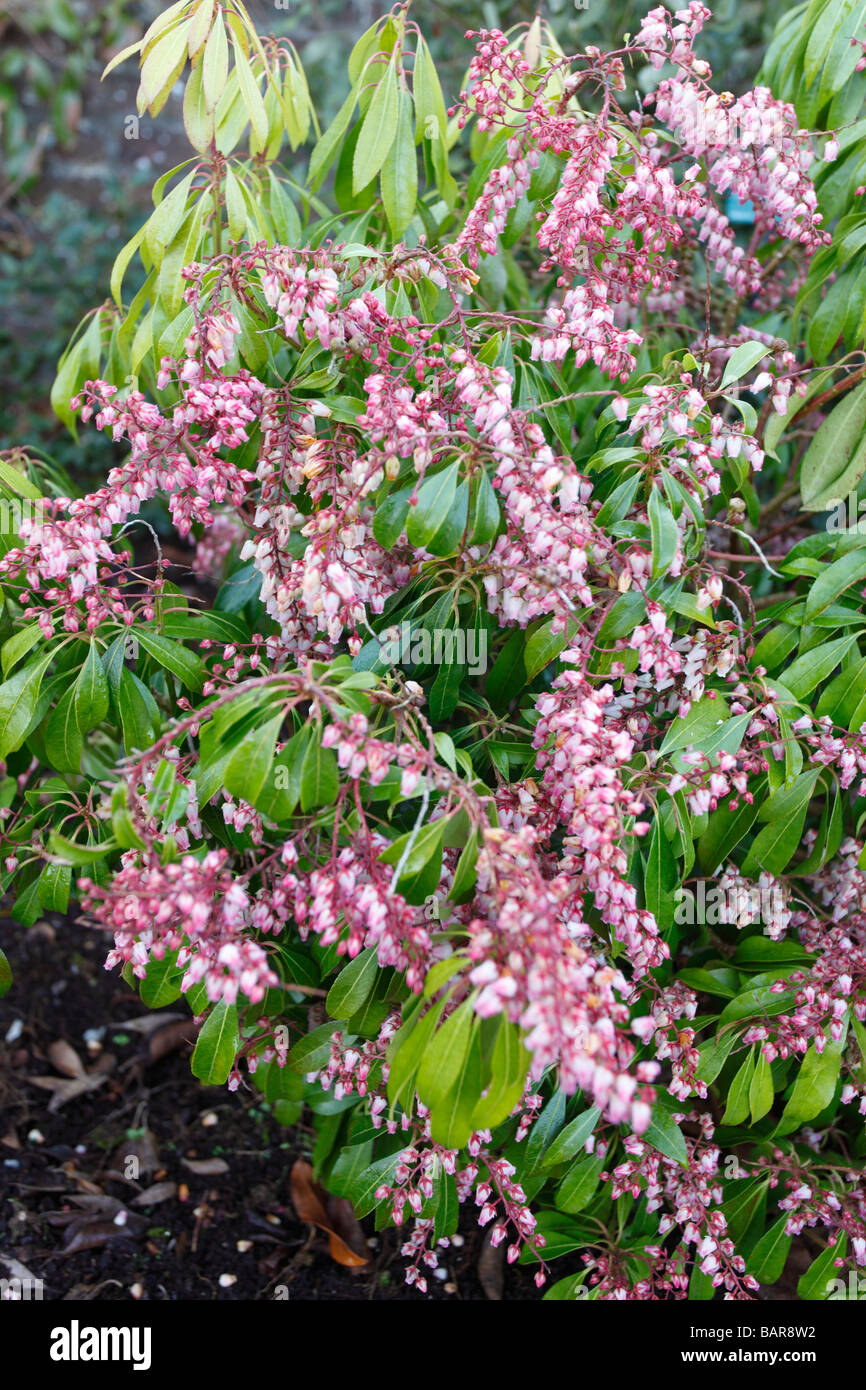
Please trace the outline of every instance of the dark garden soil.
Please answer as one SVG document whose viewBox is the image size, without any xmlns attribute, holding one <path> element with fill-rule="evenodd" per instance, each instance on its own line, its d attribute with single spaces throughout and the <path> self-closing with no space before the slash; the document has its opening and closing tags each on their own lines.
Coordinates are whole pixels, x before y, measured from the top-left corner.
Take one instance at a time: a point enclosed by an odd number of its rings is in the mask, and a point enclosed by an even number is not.
<svg viewBox="0 0 866 1390">
<path fill-rule="evenodd" d="M 0 944 L 13 964 L 14 984 L 0 1004 L 0 1263 L 0 1277 L 41 1278 L 45 1300 L 324 1300 L 424 1299 L 405 1285 L 397 1232 L 374 1234 L 369 1219 L 361 1232 L 345 1209 L 339 1213 L 341 1234 L 369 1255 L 364 1268 L 348 1269 L 330 1258 L 328 1237 L 296 1217 L 288 1179 L 294 1161 L 311 1153 L 311 1130 L 277 1126 L 253 1090 L 203 1089 L 189 1071 L 192 1028 L 183 1004 L 150 1012 L 115 973 L 104 971 L 105 940 L 96 930 L 54 916 L 28 930 L 0 919 Z M 429 1300 L 539 1299 L 529 1269 L 504 1265 L 504 1248 L 491 1252 L 468 1211 L 461 1244 L 447 1251 L 445 1281 L 430 1280 Z"/>
</svg>

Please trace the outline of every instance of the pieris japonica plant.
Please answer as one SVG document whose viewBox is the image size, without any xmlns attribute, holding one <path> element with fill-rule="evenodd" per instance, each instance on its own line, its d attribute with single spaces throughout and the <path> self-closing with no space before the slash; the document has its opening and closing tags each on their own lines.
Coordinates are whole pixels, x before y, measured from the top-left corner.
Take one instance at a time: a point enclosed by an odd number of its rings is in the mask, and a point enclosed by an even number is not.
<svg viewBox="0 0 866 1390">
<path fill-rule="evenodd" d="M 110 296 L 86 318 L 59 367 L 53 404 L 71 427 L 109 432 L 119 461 L 99 490 L 76 498 L 23 449 L 2 461 L 2 885 L 22 926 L 73 907 L 108 935 L 107 960 L 155 1008 L 184 998 L 200 1026 L 191 1068 L 203 1083 L 258 1088 L 286 1125 L 312 1113 L 316 1177 L 378 1224 L 402 1226 L 408 1280 L 423 1292 L 466 1209 L 557 1298 L 746 1299 L 780 1278 L 795 1237 L 812 1258 L 799 1295 L 823 1299 L 839 1274 L 866 1264 L 866 856 L 866 540 L 855 503 L 866 471 L 863 5 L 814 0 L 786 14 L 754 91 L 728 93 L 699 54 L 706 7 L 655 8 L 612 50 L 563 54 L 547 23 L 468 34 L 463 89 L 445 95 L 413 9 L 398 4 L 354 45 L 344 105 L 321 135 L 297 51 L 286 41 L 258 36 L 240 0 L 179 0 L 124 55 L 141 61 L 140 110 L 156 114 L 179 80 L 192 157 L 156 183 L 153 213 L 116 260 Z"/>
</svg>

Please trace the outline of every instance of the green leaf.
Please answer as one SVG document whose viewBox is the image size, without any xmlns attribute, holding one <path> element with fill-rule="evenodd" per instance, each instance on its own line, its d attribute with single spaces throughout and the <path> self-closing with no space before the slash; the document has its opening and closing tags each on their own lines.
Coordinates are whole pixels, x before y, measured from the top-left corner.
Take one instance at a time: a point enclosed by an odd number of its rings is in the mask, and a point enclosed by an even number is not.
<svg viewBox="0 0 866 1390">
<path fill-rule="evenodd" d="M 48 720 L 45 732 L 45 750 L 49 761 L 53 767 L 62 772 L 79 772 L 83 747 L 83 737 L 78 727 L 75 704 L 76 688 L 71 686 L 61 698 Z"/>
<path fill-rule="evenodd" d="M 120 718 L 125 750 L 128 754 L 135 750 L 144 751 L 154 742 L 159 724 L 158 718 L 154 719 L 153 713 L 148 702 L 146 689 L 133 673 L 124 666 L 121 671 L 117 697 L 117 704 Z"/>
<path fill-rule="evenodd" d="M 670 843 L 662 825 L 661 817 L 657 816 L 654 822 L 648 852 L 645 876 L 645 897 L 646 907 L 655 917 L 661 931 L 665 931 L 674 924 L 674 893 L 679 883 L 677 864 Z"/>
<path fill-rule="evenodd" d="M 75 716 L 79 732 L 83 735 L 99 725 L 106 718 L 109 708 L 109 686 L 103 665 L 94 643 L 91 642 L 86 659 L 79 674 L 75 688 Z"/>
<path fill-rule="evenodd" d="M 191 1061 L 191 1071 L 204 1085 L 221 1085 L 225 1083 L 233 1067 L 240 1040 L 237 1009 L 235 1005 L 228 1005 L 222 1000 L 213 1006 L 206 1019 L 199 1034 Z"/>
<path fill-rule="evenodd" d="M 732 1029 L 713 1038 L 700 1049 L 700 1059 L 696 1072 L 697 1078 L 711 1084 L 722 1070 L 728 1057 L 737 1039 L 737 1035 Z"/>
<path fill-rule="evenodd" d="M 318 141 L 311 155 L 308 176 L 308 182 L 311 190 L 315 191 L 319 188 L 336 156 L 342 140 L 351 122 L 357 100 L 357 87 L 353 87 L 331 124 Z"/>
<path fill-rule="evenodd" d="M 784 1110 L 776 1134 L 786 1134 L 813 1119 L 830 1104 L 835 1092 L 840 1073 L 844 1040 L 836 1041 L 831 1039 L 826 1042 L 823 1052 L 819 1053 L 814 1043 L 811 1044 L 802 1061 L 793 1090 Z"/>
<path fill-rule="evenodd" d="M 833 1281 L 837 1273 L 836 1260 L 844 1258 L 847 1248 L 847 1234 L 842 1230 L 833 1243 L 816 1258 L 806 1272 L 800 1277 L 797 1287 L 798 1297 L 805 1301 L 825 1301 L 829 1296 Z"/>
<path fill-rule="evenodd" d="M 531 634 L 527 638 L 523 654 L 527 682 L 531 683 L 559 654 L 568 645 L 569 637 L 568 631 L 552 632 L 554 620 L 550 619 L 544 623 Z"/>
<path fill-rule="evenodd" d="M 55 830 L 49 833 L 49 853 L 73 865 L 91 866 L 117 849 L 117 842 L 112 838 L 95 845 L 86 845 L 68 839 Z"/>
<path fill-rule="evenodd" d="M 363 1171 L 351 1186 L 349 1196 L 355 1210 L 356 1217 L 360 1220 L 372 1212 L 377 1205 L 375 1194 L 379 1187 L 391 1185 L 395 1170 L 401 1161 L 401 1150 L 376 1161 Z"/>
<path fill-rule="evenodd" d="M 593 1132 L 601 1113 L 600 1107 L 591 1107 L 568 1124 L 555 1139 L 544 1155 L 543 1168 L 550 1168 L 572 1159 L 584 1146 L 587 1140 Z"/>
<path fill-rule="evenodd" d="M 185 687 L 197 693 L 201 693 L 206 673 L 204 663 L 198 655 L 189 651 L 178 642 L 163 636 L 142 623 L 135 629 L 135 636 L 141 647 L 162 666 L 176 676 Z"/>
<path fill-rule="evenodd" d="M 411 100 L 405 88 L 399 92 L 399 106 L 396 137 L 393 142 L 381 169 L 381 195 L 393 238 L 396 242 L 402 237 L 415 212 L 418 185 L 417 162 L 411 119 Z"/>
<path fill-rule="evenodd" d="M 744 342 L 736 347 L 727 361 L 721 383 L 721 389 L 742 378 L 768 354 L 769 349 L 765 343 L 757 341 Z"/>
<path fill-rule="evenodd" d="M 290 1050 L 287 1059 L 287 1066 L 296 1072 L 304 1074 L 317 1071 L 328 1062 L 331 1050 L 331 1036 L 340 1026 L 339 1021 L 322 1024 L 297 1041 Z"/>
<path fill-rule="evenodd" d="M 480 1028 L 476 1027 L 458 1076 L 450 1090 L 431 1110 L 431 1139 L 449 1149 L 462 1149 L 468 1142 L 473 1129 L 473 1115 L 481 1087 L 482 1063 L 480 1037 Z"/>
<path fill-rule="evenodd" d="M 0 660 L 4 674 L 8 677 L 14 667 L 33 647 L 44 635 L 38 622 L 33 622 L 18 630 L 4 642 L 0 651 Z"/>
<path fill-rule="evenodd" d="M 668 571 L 676 556 L 679 538 L 679 531 L 674 517 L 662 500 L 659 489 L 653 487 L 648 504 L 652 553 L 652 578 L 657 578 Z"/>
<path fill-rule="evenodd" d="M 259 80 L 254 75 L 249 61 L 241 45 L 233 34 L 233 44 L 235 67 L 242 101 L 250 120 L 251 127 L 260 146 L 264 148 L 268 142 L 268 119 L 264 101 L 261 94 Z"/>
<path fill-rule="evenodd" d="M 747 1257 L 746 1270 L 763 1285 L 773 1285 L 782 1275 L 793 1238 L 784 1231 L 790 1216 L 786 1213 L 772 1226 L 764 1234 Z"/>
<path fill-rule="evenodd" d="M 420 548 L 426 548 L 448 517 L 455 503 L 458 477 L 458 465 L 456 462 L 432 476 L 428 476 L 418 490 L 417 504 L 410 508 L 406 522 L 406 534 L 411 543 Z"/>
<path fill-rule="evenodd" d="M 554 1196 L 555 1204 L 559 1210 L 572 1214 L 579 1212 L 589 1203 L 597 1188 L 599 1176 L 605 1164 L 604 1153 L 596 1155 L 584 1155 L 574 1162 L 557 1188 Z"/>
<path fill-rule="evenodd" d="M 300 800 L 301 810 L 306 813 L 320 806 L 329 804 L 335 800 L 339 789 L 338 767 L 335 755 L 331 749 L 322 746 L 319 736 L 314 735 L 305 753 L 300 775 Z"/>
<path fill-rule="evenodd" d="M 744 1061 L 734 1077 L 728 1092 L 726 1108 L 723 1117 L 723 1124 L 735 1126 L 743 1122 L 749 1112 L 750 1088 L 755 1071 L 755 1066 L 753 1049 L 750 1049 Z"/>
<path fill-rule="evenodd" d="M 185 972 L 177 967 L 177 952 L 168 952 L 161 960 L 151 959 L 146 968 L 145 976 L 140 983 L 140 997 L 148 1008 L 158 1009 L 174 1002 L 182 996 L 181 983 Z"/>
<path fill-rule="evenodd" d="M 493 1129 L 508 1117 L 523 1095 L 531 1058 L 523 1043 L 519 1027 L 502 1016 L 490 1060 L 491 1075 L 486 1094 L 476 1101 L 472 1114 L 472 1130 Z"/>
<path fill-rule="evenodd" d="M 477 1022 L 470 1000 L 466 1000 L 449 1016 L 430 1042 L 420 1063 L 416 1085 L 418 1095 L 422 1102 L 431 1109 L 441 1101 L 457 1082 L 469 1050 L 472 1034 Z"/>
<path fill-rule="evenodd" d="M 51 650 L 27 665 L 0 686 L 0 759 L 4 759 L 20 747 L 27 733 L 35 712 L 43 675 L 55 654 Z"/>
<path fill-rule="evenodd" d="M 49 863 L 44 865 L 38 880 L 38 898 L 40 906 L 46 911 L 67 912 L 71 887 L 71 866 L 66 864 Z"/>
<path fill-rule="evenodd" d="M 688 1152 L 684 1137 L 679 1127 L 662 1105 L 657 1101 L 653 1108 L 652 1118 L 643 1138 L 661 1153 L 684 1166 L 688 1163 Z"/>
<path fill-rule="evenodd" d="M 821 511 L 834 500 L 844 500 L 866 471 L 866 380 L 848 392 L 819 427 L 803 459 L 800 472 L 800 485 L 803 502 L 806 510 Z"/>
<path fill-rule="evenodd" d="M 284 720 L 283 711 L 266 723 L 251 730 L 246 734 L 232 754 L 226 766 L 224 777 L 225 788 L 232 795 L 258 808 L 259 799 L 263 791 L 271 792 L 267 784 L 272 770 L 275 746 Z"/>
<path fill-rule="evenodd" d="M 774 1097 L 774 1088 L 772 1078 L 771 1068 L 762 1051 L 759 1051 L 749 1089 L 749 1106 L 752 1122 L 756 1123 L 768 1113 L 772 1106 Z"/>
<path fill-rule="evenodd" d="M 363 119 L 354 154 L 352 178 L 353 192 L 357 194 L 366 188 L 380 171 L 391 149 L 397 133 L 398 119 L 398 88 L 395 63 L 393 58 L 384 70 Z"/>
<path fill-rule="evenodd" d="M 851 585 L 866 579 L 866 551 L 861 549 L 852 551 L 835 561 L 822 571 L 812 585 L 806 598 L 805 621 L 811 622 L 828 607 Z"/>
<path fill-rule="evenodd" d="M 376 948 L 368 948 L 360 953 L 342 971 L 328 993 L 324 1006 L 333 1019 L 349 1019 L 363 1006 L 375 986 L 379 972 L 378 955 Z"/>
<path fill-rule="evenodd" d="M 4 997 L 8 992 L 12 985 L 13 981 L 13 976 L 10 964 L 4 952 L 0 948 L 0 998 Z"/>
</svg>

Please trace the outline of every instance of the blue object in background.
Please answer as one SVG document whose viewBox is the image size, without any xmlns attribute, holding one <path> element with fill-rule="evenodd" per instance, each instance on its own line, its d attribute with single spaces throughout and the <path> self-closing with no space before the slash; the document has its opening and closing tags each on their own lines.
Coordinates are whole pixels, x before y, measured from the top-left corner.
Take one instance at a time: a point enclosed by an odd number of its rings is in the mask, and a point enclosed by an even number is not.
<svg viewBox="0 0 866 1390">
<path fill-rule="evenodd" d="M 725 203 L 725 214 L 732 225 L 749 226 L 754 225 L 755 219 L 755 212 L 753 203 L 749 201 L 742 204 L 734 194 L 728 194 Z"/>
</svg>

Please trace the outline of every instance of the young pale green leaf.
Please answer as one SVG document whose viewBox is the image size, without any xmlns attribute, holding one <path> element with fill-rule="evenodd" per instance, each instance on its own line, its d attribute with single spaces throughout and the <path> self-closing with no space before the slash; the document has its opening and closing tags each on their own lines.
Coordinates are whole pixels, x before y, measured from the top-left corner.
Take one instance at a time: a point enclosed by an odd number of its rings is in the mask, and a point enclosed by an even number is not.
<svg viewBox="0 0 866 1390">
<path fill-rule="evenodd" d="M 214 138 L 215 126 L 215 111 L 208 109 L 203 82 L 204 63 L 200 60 L 191 70 L 185 89 L 183 107 L 183 118 L 186 135 L 194 149 L 204 156 L 208 154 Z"/>
<path fill-rule="evenodd" d="M 399 92 L 397 127 L 396 135 L 381 168 L 381 193 L 384 207 L 393 238 L 396 242 L 402 237 L 415 212 L 418 185 L 417 162 L 411 117 L 411 101 L 407 89 L 401 88 Z"/>
<path fill-rule="evenodd" d="M 202 89 L 205 109 L 210 112 L 214 110 L 225 88 L 228 74 L 228 44 L 222 13 L 218 11 L 206 42 L 202 63 Z"/>
<path fill-rule="evenodd" d="M 366 188 L 381 170 L 397 135 L 398 119 L 398 86 L 395 62 L 392 58 L 382 73 L 362 122 L 354 152 L 352 172 L 352 188 L 355 195 Z"/>
<path fill-rule="evenodd" d="M 232 38 L 235 66 L 242 101 L 250 121 L 251 127 L 260 146 L 264 148 L 268 142 L 268 118 L 260 87 L 260 81 L 254 74 L 249 60 L 242 45 L 238 40 L 237 34 L 233 32 Z"/>
<path fill-rule="evenodd" d="M 726 364 L 721 383 L 721 389 L 739 380 L 752 370 L 768 353 L 769 349 L 765 343 L 757 341 L 751 341 L 740 344 L 731 354 Z"/>
<path fill-rule="evenodd" d="M 320 186 L 337 154 L 344 136 L 350 125 L 357 101 L 357 88 L 353 87 L 331 124 L 320 138 L 312 152 L 308 174 L 308 183 L 312 191 L 316 191 Z"/>
</svg>

